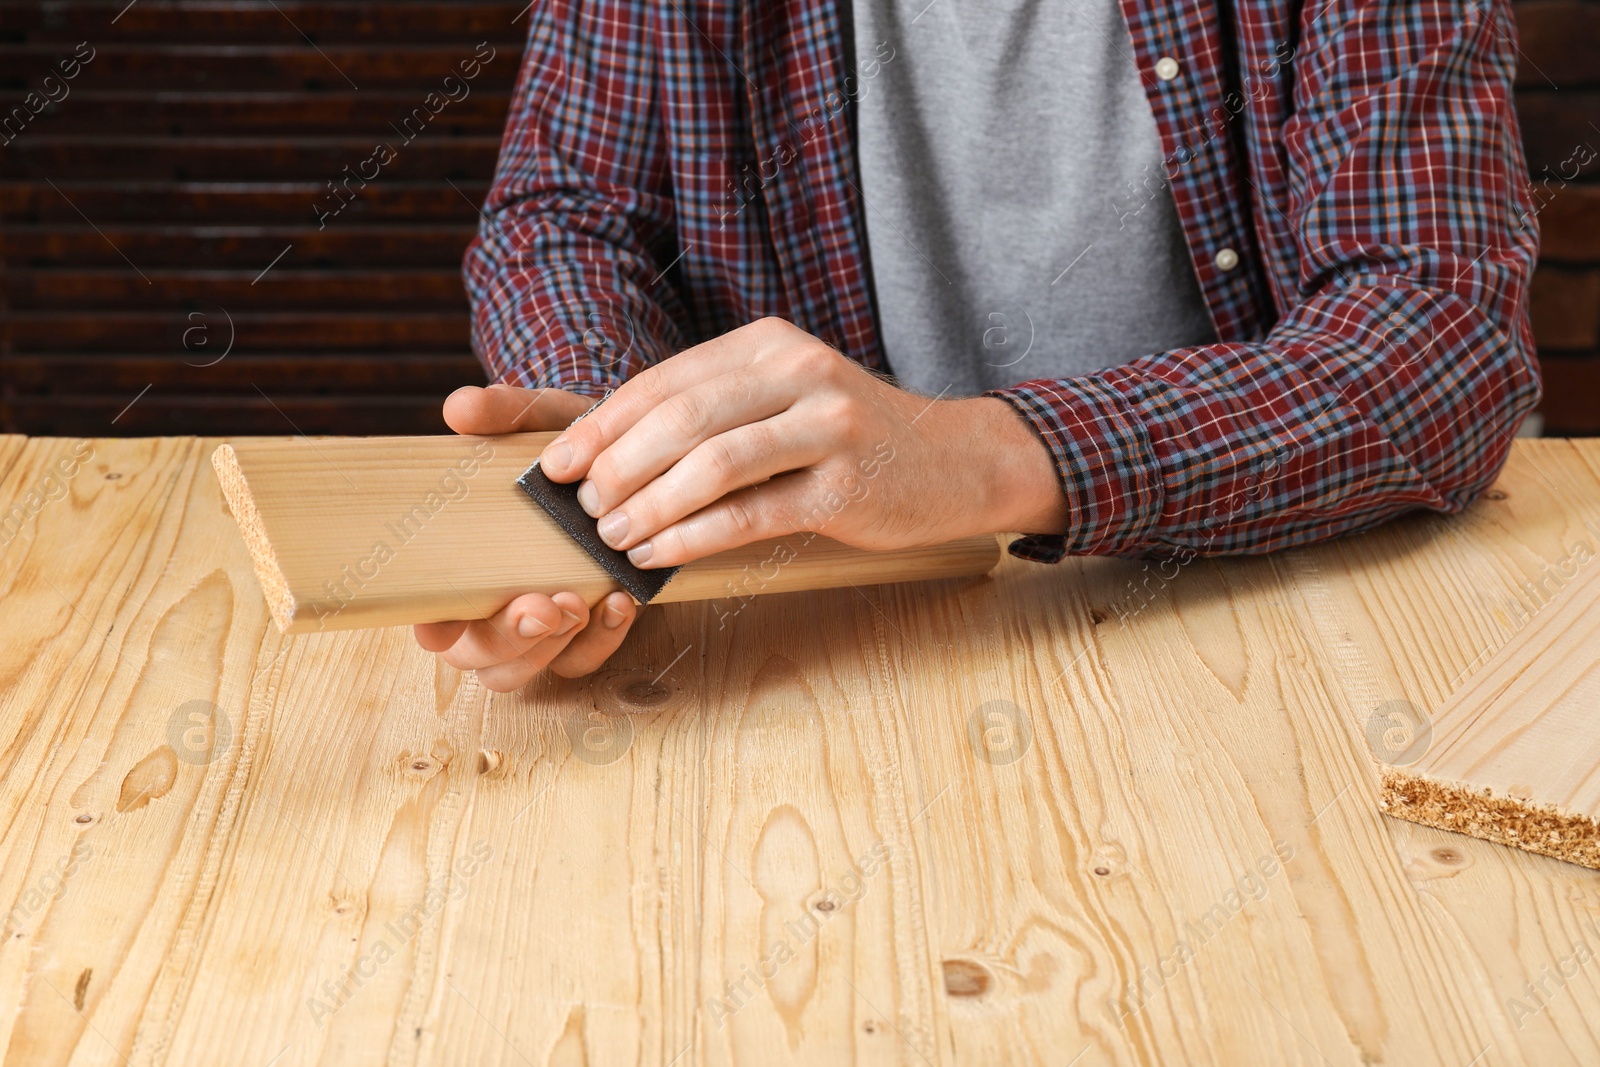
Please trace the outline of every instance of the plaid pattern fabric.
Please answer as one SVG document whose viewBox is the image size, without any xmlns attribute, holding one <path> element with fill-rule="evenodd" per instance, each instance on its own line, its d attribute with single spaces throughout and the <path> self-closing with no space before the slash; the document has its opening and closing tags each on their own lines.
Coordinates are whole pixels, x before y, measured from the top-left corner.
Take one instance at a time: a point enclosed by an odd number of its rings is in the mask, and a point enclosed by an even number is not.
<svg viewBox="0 0 1600 1067">
<path fill-rule="evenodd" d="M 1333 0 L 1317 5 L 1261 0 L 1219 5 L 1120 0 L 1160 134 L 1173 195 L 1219 341 L 1157 353 L 1085 377 L 1031 381 L 992 393 L 1012 403 L 1051 449 L 1073 520 L 1068 534 L 1016 540 L 1012 553 L 1050 563 L 1069 553 L 1174 556 L 1268 551 L 1370 526 L 1411 508 L 1458 511 L 1497 476 L 1515 429 L 1541 392 L 1526 304 L 1538 234 L 1511 97 L 1516 35 L 1506 0 Z M 484 222 L 463 264 L 474 311 L 474 348 L 495 380 L 597 394 L 672 352 L 765 315 L 781 315 L 873 369 L 886 369 L 869 302 L 860 198 L 848 114 L 859 73 L 847 68 L 844 15 L 830 0 L 747 3 L 734 0 L 543 0 L 532 9 L 530 37 Z M 871 59 L 873 42 L 856 42 L 860 63 Z"/>
</svg>

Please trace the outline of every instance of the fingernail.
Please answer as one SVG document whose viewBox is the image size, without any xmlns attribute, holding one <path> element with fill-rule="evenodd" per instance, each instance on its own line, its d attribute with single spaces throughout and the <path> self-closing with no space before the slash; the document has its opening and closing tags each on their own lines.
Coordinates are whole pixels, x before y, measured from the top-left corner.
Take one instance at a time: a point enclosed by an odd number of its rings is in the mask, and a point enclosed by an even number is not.
<svg viewBox="0 0 1600 1067">
<path fill-rule="evenodd" d="M 564 622 L 556 632 L 557 636 L 565 635 L 580 621 L 577 615 L 567 610 L 563 609 Z"/>
<path fill-rule="evenodd" d="M 617 547 L 627 534 L 629 523 L 626 513 L 615 511 L 602 518 L 597 526 L 598 533 L 605 542 L 613 547 Z"/>
<path fill-rule="evenodd" d="M 652 544 L 648 541 L 644 541 L 627 552 L 628 558 L 635 566 L 641 566 L 650 559 L 652 552 Z"/>
<path fill-rule="evenodd" d="M 590 479 L 586 479 L 580 484 L 577 494 L 578 501 L 586 513 L 592 517 L 597 517 L 601 514 L 601 510 L 598 490 Z"/>
<path fill-rule="evenodd" d="M 613 601 L 608 599 L 606 607 L 602 614 L 602 624 L 609 629 L 617 628 L 624 620 L 626 612 Z"/>
<path fill-rule="evenodd" d="M 565 471 L 573 462 L 573 453 L 570 445 L 559 438 L 545 448 L 540 457 L 540 464 L 541 468 L 552 474 L 559 474 Z"/>
<path fill-rule="evenodd" d="M 551 633 L 551 628 L 548 624 L 532 615 L 523 615 L 517 624 L 518 633 L 525 638 L 532 638 L 541 636 Z"/>
</svg>

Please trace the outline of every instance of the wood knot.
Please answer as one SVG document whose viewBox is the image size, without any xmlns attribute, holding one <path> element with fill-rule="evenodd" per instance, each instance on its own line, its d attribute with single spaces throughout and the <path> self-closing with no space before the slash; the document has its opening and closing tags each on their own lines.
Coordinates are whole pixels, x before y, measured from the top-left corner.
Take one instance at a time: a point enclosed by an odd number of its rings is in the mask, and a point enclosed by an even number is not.
<svg viewBox="0 0 1600 1067">
<path fill-rule="evenodd" d="M 877 1024 L 872 1020 L 868 1020 L 863 1023 L 863 1031 L 868 1034 L 875 1034 L 877 1031 Z"/>
<path fill-rule="evenodd" d="M 489 774 L 499 769 L 502 761 L 502 755 L 496 750 L 486 749 L 480 751 L 478 759 L 478 774 L 483 775 Z"/>
<path fill-rule="evenodd" d="M 824 897 L 815 903 L 814 908 L 820 912 L 832 912 L 837 906 L 833 899 L 829 897 Z"/>
<path fill-rule="evenodd" d="M 1126 869 L 1126 852 L 1117 842 L 1108 840 L 1099 845 L 1088 859 L 1092 865 L 1090 869 L 1095 876 L 1104 878 L 1109 877 Z"/>
<path fill-rule="evenodd" d="M 978 997 L 987 992 L 991 984 L 991 977 L 987 969 L 974 961 L 961 959 L 943 960 L 942 967 L 945 986 L 948 995 L 958 997 Z"/>
<path fill-rule="evenodd" d="M 657 682 L 641 680 L 629 683 L 621 689 L 621 695 L 626 701 L 644 707 L 652 707 L 665 702 L 671 697 L 671 689 Z"/>
<path fill-rule="evenodd" d="M 1433 850 L 1431 854 L 1434 860 L 1444 865 L 1457 865 L 1463 862 L 1463 856 L 1454 849 L 1447 847 L 1440 847 Z"/>
<path fill-rule="evenodd" d="M 1097 608 L 1090 609 L 1090 618 L 1093 625 L 1098 626 L 1105 622 L 1107 617 L 1105 612 Z"/>
<path fill-rule="evenodd" d="M 401 750 L 398 759 L 398 763 L 403 772 L 419 778 L 428 778 L 444 769 L 448 762 L 448 756 L 441 758 L 437 753 L 431 754 Z"/>
<path fill-rule="evenodd" d="M 591 695 L 594 709 L 605 715 L 631 715 L 643 713 L 658 713 L 675 708 L 685 700 L 678 688 L 659 672 L 643 668 L 607 670 L 593 677 Z"/>
<path fill-rule="evenodd" d="M 119 480 L 124 476 L 118 472 L 110 472 L 104 475 L 106 481 L 114 481 Z"/>
<path fill-rule="evenodd" d="M 81 825 L 87 825 L 95 822 L 95 815 L 85 812 L 74 817 L 74 823 Z"/>
<path fill-rule="evenodd" d="M 176 780 L 178 764 L 174 751 L 168 745 L 160 745 L 131 769 L 124 778 L 115 807 L 118 812 L 125 813 L 142 809 L 153 800 L 163 797 L 170 791 Z"/>
<path fill-rule="evenodd" d="M 1483 494 L 1485 499 L 1493 501 L 1502 501 L 1507 499 L 1508 495 L 1505 491 L 1498 489 L 1491 489 Z"/>
</svg>

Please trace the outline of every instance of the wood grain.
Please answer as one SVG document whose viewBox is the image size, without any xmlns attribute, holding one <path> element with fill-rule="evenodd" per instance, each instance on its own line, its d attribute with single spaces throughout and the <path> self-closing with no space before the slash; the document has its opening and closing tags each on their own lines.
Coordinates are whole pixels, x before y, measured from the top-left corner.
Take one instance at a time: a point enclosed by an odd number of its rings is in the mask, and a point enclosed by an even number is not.
<svg viewBox="0 0 1600 1067">
<path fill-rule="evenodd" d="M 1388 814 L 1600 869 L 1600 571 L 1591 539 L 1530 592 L 1551 597 L 1540 613 L 1475 674 L 1429 724 L 1432 744 L 1417 761 L 1385 769 L 1383 803 Z M 1600 539 L 1600 524 L 1588 532 Z"/>
<path fill-rule="evenodd" d="M 275 620 L 284 632 L 295 633 L 489 617 L 520 593 L 573 591 L 592 605 L 620 586 L 514 483 L 557 432 L 486 437 L 305 438 L 223 444 L 212 457 L 217 476 L 244 538 Z M 656 598 L 661 602 L 718 600 L 720 617 L 734 617 L 755 595 L 889 582 L 977 576 L 989 571 L 999 559 L 999 543 L 990 535 L 934 546 L 867 553 L 804 530 L 686 564 Z"/>
<path fill-rule="evenodd" d="M 1049 567 L 1006 558 L 990 578 L 758 597 L 722 630 L 713 603 L 652 604 L 602 673 L 495 695 L 424 653 L 399 629 L 279 636 L 207 461 L 217 440 L 92 441 L 93 458 L 0 549 L 0 1004 L 0 1061 L 32 1067 L 597 1064 L 1122 1065 L 1555 1065 L 1600 1063 L 1600 874 L 1575 865 L 1381 815 L 1367 723 L 1398 700 L 1430 714 L 1554 604 L 1525 591 L 1571 556 L 1600 510 L 1600 442 L 1518 442 L 1495 492 L 1458 517 L 1415 515 L 1361 537 L 1259 559 L 1195 562 L 1174 573 L 1140 561 L 1074 559 Z M 80 442 L 0 439 L 0 506 L 22 499 Z"/>
</svg>

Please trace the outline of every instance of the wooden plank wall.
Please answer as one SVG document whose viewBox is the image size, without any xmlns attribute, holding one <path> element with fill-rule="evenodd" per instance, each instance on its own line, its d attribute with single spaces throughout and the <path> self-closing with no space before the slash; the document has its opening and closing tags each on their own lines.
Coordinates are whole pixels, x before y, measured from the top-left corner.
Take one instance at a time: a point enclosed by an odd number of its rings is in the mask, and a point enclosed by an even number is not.
<svg viewBox="0 0 1600 1067">
<path fill-rule="evenodd" d="M 487 0 L 56 0 L 0 0 L 0 430 L 40 434 L 441 433 L 437 401 L 453 386 L 483 378 L 470 352 L 458 264 L 493 164 L 527 19 L 520 3 Z M 1517 98 L 1545 241 L 1532 309 L 1547 378 L 1546 433 L 1600 433 L 1600 158 L 1600 120 L 1600 0 L 1526 0 L 1516 5 L 1522 54 Z M 483 40 L 496 50 L 463 101 L 450 103 L 408 144 L 394 128 Z M 328 186 L 367 161 L 380 141 L 395 146 L 395 159 L 341 211 L 318 227 L 316 211 L 334 205 Z M 13 110 L 54 71 L 57 102 L 18 121 Z M 82 44 L 94 54 L 68 81 L 59 72 Z"/>
<path fill-rule="evenodd" d="M 1600 435 L 1600 0 L 1524 0 L 1515 5 L 1521 59 L 1516 85 L 1517 105 L 1541 234 L 1541 263 L 1534 279 L 1531 314 L 1545 377 L 1544 432 L 1550 435 Z"/>
<path fill-rule="evenodd" d="M 454 386 L 484 379 L 471 353 L 459 262 L 490 178 L 528 21 L 520 0 L 136 0 L 0 0 L 0 108 L 10 109 L 54 71 L 56 104 L 0 130 L 0 256 L 4 260 L 4 429 L 37 434 L 306 433 L 445 432 L 438 401 Z M 443 84 L 467 60 L 479 62 L 476 78 Z M 92 56 L 67 80 L 59 66 L 76 53 Z"/>
</svg>

